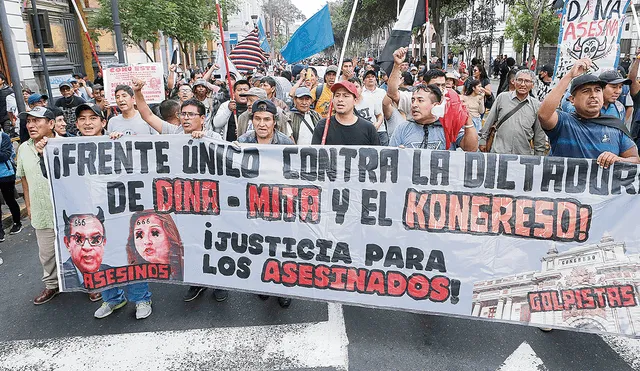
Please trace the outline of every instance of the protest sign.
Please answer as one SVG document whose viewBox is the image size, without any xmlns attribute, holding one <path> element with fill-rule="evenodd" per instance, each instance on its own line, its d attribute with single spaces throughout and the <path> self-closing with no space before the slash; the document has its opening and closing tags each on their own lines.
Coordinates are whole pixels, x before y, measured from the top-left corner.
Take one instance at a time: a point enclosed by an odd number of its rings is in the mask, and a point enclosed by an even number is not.
<svg viewBox="0 0 640 371">
<path fill-rule="evenodd" d="M 104 89 L 105 97 L 112 106 L 116 106 L 115 95 L 115 90 L 118 85 L 127 85 L 131 86 L 131 82 L 134 77 L 142 80 L 146 83 L 142 90 L 145 100 L 148 104 L 161 103 L 165 98 L 165 89 L 162 63 L 148 63 L 145 64 L 118 66 L 109 67 L 103 70 L 104 78 Z"/>
<path fill-rule="evenodd" d="M 620 49 L 620 39 L 627 9 L 630 4 L 630 0 L 567 0 L 564 5 L 558 42 L 554 75 L 556 80 L 562 78 L 571 68 L 578 59 L 589 58 L 593 61 L 592 72 L 597 73 L 603 70 L 615 69 L 618 64 Z"/>
<path fill-rule="evenodd" d="M 140 137 L 51 139 L 45 148 L 55 214 L 60 285 L 63 291 L 95 291 L 136 281 L 154 281 L 212 286 L 261 293 L 544 326 L 635 335 L 640 327 L 637 290 L 640 283 L 640 229 L 635 228 L 635 216 L 640 212 L 638 166 L 620 162 L 605 170 L 593 160 L 371 147 L 240 146 L 182 135 Z"/>
</svg>

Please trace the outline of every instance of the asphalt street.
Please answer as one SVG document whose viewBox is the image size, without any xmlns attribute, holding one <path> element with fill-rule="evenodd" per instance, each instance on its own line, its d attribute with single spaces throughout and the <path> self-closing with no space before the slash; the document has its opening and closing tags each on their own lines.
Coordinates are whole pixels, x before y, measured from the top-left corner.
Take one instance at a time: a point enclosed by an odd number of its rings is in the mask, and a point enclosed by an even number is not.
<svg viewBox="0 0 640 371">
<path fill-rule="evenodd" d="M 226 302 L 216 303 L 209 289 L 191 303 L 182 302 L 185 286 L 152 284 L 153 314 L 146 320 L 136 321 L 132 304 L 102 320 L 93 319 L 93 313 L 100 303 L 91 303 L 84 293 L 63 293 L 45 305 L 35 306 L 32 301 L 42 288 L 35 236 L 32 228 L 28 225 L 21 234 L 7 237 L 7 241 L 1 244 L 0 289 L 0 370 L 18 370 L 133 369 L 161 369 L 204 370 L 310 369 L 315 370 L 519 370 L 640 370 L 637 348 L 612 347 L 599 335 L 562 331 L 542 332 L 536 328 L 446 317 L 295 300 L 289 309 L 282 310 L 275 300 L 262 301 L 252 294 L 232 292 Z M 115 353 L 121 360 L 117 363 L 81 363 L 84 351 L 99 360 L 108 359 Z M 622 343 L 634 345 L 638 341 L 619 338 Z M 141 353 L 144 348 L 144 363 L 140 363 Z"/>
</svg>

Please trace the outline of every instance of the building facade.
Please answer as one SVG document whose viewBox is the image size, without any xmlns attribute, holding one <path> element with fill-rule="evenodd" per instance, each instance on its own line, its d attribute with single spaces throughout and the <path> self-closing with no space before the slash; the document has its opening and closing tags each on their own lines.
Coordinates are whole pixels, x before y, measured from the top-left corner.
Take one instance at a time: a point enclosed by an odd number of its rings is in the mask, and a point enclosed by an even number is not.
<svg viewBox="0 0 640 371">
<path fill-rule="evenodd" d="M 529 293 L 541 292 L 547 290 L 559 290 L 594 287 L 633 285 L 636 303 L 640 284 L 640 254 L 626 254 L 625 242 L 616 242 L 611 236 L 604 236 L 600 242 L 596 244 L 571 248 L 559 253 L 555 247 L 551 248 L 545 256 L 541 258 L 541 270 L 521 273 L 490 280 L 474 282 L 472 316 L 486 318 L 517 321 L 544 326 L 561 326 L 634 335 L 640 334 L 640 309 L 638 305 L 619 308 L 608 307 L 592 309 L 578 309 L 543 311 L 532 311 L 528 297 Z"/>
<path fill-rule="evenodd" d="M 22 18 L 21 2 L 18 0 L 0 0 L 4 2 L 8 22 L 12 32 L 12 38 L 15 45 L 6 45 L 0 37 L 0 70 L 10 79 L 10 75 L 8 67 L 8 63 L 6 53 L 6 48 L 13 47 L 15 54 L 18 58 L 19 74 L 22 84 L 32 89 L 38 88 L 35 81 L 33 69 L 31 63 L 29 47 L 27 36 L 26 26 Z"/>
</svg>

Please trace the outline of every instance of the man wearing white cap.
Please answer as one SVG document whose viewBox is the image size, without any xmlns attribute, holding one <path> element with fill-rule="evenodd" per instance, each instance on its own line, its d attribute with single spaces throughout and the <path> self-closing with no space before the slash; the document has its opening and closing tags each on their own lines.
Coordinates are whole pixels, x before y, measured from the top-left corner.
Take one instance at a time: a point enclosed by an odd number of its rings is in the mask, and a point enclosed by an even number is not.
<svg viewBox="0 0 640 371">
<path fill-rule="evenodd" d="M 318 121 L 323 120 L 319 113 L 311 109 L 311 104 L 313 100 L 310 90 L 306 87 L 301 87 L 296 90 L 294 97 L 294 108 L 290 109 L 289 116 L 292 132 L 292 136 L 296 144 L 301 145 L 310 145 L 313 136 L 313 132 Z"/>
</svg>

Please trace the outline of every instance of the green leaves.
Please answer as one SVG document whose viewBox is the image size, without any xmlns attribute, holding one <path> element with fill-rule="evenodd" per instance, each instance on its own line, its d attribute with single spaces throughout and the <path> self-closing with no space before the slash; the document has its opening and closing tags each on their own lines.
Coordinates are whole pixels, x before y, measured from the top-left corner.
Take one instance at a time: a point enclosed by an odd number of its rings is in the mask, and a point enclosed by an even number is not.
<svg viewBox="0 0 640 371">
<path fill-rule="evenodd" d="M 511 8 L 511 15 L 507 20 L 505 31 L 505 36 L 513 40 L 515 50 L 521 53 L 525 44 L 534 45 L 537 43 L 544 44 L 556 43 L 559 34 L 560 20 L 548 4 L 535 0 L 516 0 L 514 5 Z"/>
<path fill-rule="evenodd" d="M 119 0 L 119 13 L 124 41 L 129 44 L 136 44 L 145 40 L 153 42 L 157 40 L 158 31 L 162 31 L 165 35 L 176 38 L 184 43 L 202 43 L 211 38 L 212 34 L 206 26 L 210 24 L 217 24 L 217 18 L 215 4 L 212 0 Z M 111 15 L 111 0 L 98 0 L 101 8 L 88 19 L 90 27 L 101 30 L 113 30 L 113 21 Z M 238 10 L 237 0 L 221 0 L 221 7 L 228 12 L 234 13 Z"/>
</svg>

